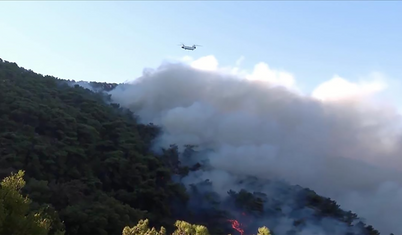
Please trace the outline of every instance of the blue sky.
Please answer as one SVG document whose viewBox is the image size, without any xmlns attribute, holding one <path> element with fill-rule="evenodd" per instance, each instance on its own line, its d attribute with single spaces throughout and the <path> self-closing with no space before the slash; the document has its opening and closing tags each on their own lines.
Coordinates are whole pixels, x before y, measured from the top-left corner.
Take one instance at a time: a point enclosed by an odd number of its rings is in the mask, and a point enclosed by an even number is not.
<svg viewBox="0 0 402 235">
<path fill-rule="evenodd" d="M 0 2 L 0 58 L 16 62 L 21 66 L 43 74 L 48 74 L 67 79 L 115 82 L 123 82 L 140 76 L 144 67 L 157 67 L 166 57 L 182 57 L 188 54 L 195 58 L 213 54 L 222 66 L 232 65 L 242 56 L 246 57 L 242 67 L 251 71 L 256 63 L 263 61 L 273 68 L 286 70 L 292 73 L 305 89 L 310 90 L 336 74 L 354 80 L 376 70 L 395 80 L 401 79 L 402 71 L 402 2 L 392 1 L 305 1 L 198 1 L 98 1 L 70 1 L 40 1 L 36 2 L 20 1 Z M 182 43 L 204 45 L 195 51 L 183 51 L 176 45 Z"/>
</svg>

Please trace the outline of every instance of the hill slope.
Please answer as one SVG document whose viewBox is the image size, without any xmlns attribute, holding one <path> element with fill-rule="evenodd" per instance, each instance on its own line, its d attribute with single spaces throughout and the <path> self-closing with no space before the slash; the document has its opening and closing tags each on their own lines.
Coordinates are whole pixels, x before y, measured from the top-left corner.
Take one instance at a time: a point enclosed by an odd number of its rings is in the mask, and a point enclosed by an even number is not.
<svg viewBox="0 0 402 235">
<path fill-rule="evenodd" d="M 160 221 L 163 225 L 163 220 L 170 217 L 169 198 L 180 197 L 180 188 L 169 180 L 170 176 L 169 172 L 162 164 L 160 160 L 147 151 L 153 138 L 158 134 L 158 127 L 137 124 L 131 113 L 121 109 L 116 105 L 107 105 L 104 101 L 105 97 L 78 86 L 71 87 L 65 82 L 52 77 L 39 75 L 31 71 L 20 68 L 15 63 L 1 62 L 0 67 L 0 154 L 0 178 L 7 176 L 21 168 L 26 171 L 27 183 L 25 190 L 37 204 L 50 203 L 59 213 L 60 219 L 65 222 L 67 234 L 120 234 L 125 225 L 134 225 L 140 218 L 148 217 L 153 221 Z"/>
<path fill-rule="evenodd" d="M 380 234 L 371 227 L 360 222 L 355 214 L 341 210 L 335 202 L 317 195 L 313 191 L 279 182 L 262 181 L 251 177 L 246 179 L 248 183 L 282 189 L 273 196 L 257 192 L 250 193 L 244 190 L 228 192 L 229 197 L 221 198 L 210 189 L 212 182 L 205 181 L 192 185 L 186 192 L 179 180 L 190 172 L 196 173 L 200 169 L 209 167 L 208 163 L 199 162 L 196 157 L 199 152 L 192 146 L 188 146 L 182 154 L 175 145 L 158 155 L 149 151 L 153 141 L 161 131 L 157 126 L 140 124 L 132 113 L 116 104 L 111 103 L 110 97 L 101 92 L 112 90 L 117 84 L 81 83 L 72 86 L 72 82 L 38 74 L 6 61 L 0 61 L 0 179 L 20 169 L 25 170 L 27 184 L 24 190 L 37 205 L 50 204 L 58 213 L 66 228 L 66 234 L 120 234 L 125 225 L 134 226 L 140 219 L 149 218 L 153 226 L 170 226 L 177 218 L 208 226 L 212 234 L 225 234 L 239 230 L 235 221 L 229 222 L 228 219 L 237 219 L 243 224 L 241 229 L 253 232 L 268 221 L 273 231 L 286 231 L 286 234 L 302 234 L 314 228 L 329 224 L 323 231 L 334 234 Z M 190 164 L 182 165 L 178 159 L 185 154 Z M 87 85 L 93 90 L 101 91 L 97 92 L 83 88 Z M 283 224 L 283 217 L 287 220 L 288 224 Z"/>
</svg>

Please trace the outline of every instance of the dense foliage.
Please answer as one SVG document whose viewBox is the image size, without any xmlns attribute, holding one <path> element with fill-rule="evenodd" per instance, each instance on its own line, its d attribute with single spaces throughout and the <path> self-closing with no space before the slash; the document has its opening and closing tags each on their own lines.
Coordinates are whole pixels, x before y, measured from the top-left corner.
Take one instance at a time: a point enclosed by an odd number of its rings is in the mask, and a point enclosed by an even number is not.
<svg viewBox="0 0 402 235">
<path fill-rule="evenodd" d="M 46 208 L 41 208 L 41 210 L 36 212 L 30 211 L 30 206 L 31 200 L 21 194 L 21 189 L 25 186 L 25 182 L 23 178 L 24 174 L 23 170 L 17 173 L 7 177 L 2 180 L 0 188 L 0 234 L 15 234 L 13 235 L 22 234 L 20 235 L 30 234 L 47 235 L 51 229 L 53 224 L 56 219 L 52 218 L 52 214 L 46 214 Z M 64 231 L 58 230 L 60 231 L 54 231 L 54 234 L 63 235 Z"/>
<path fill-rule="evenodd" d="M 110 101 L 109 97 L 102 92 L 115 88 L 118 84 L 90 83 L 96 92 L 87 89 L 73 81 L 68 81 L 41 75 L 0 59 L 0 179 L 7 177 L 13 172 L 24 171 L 26 183 L 22 193 L 29 196 L 32 201 L 28 212 L 26 208 L 27 201 L 21 202 L 25 207 L 23 215 L 46 209 L 46 213 L 52 221 L 48 234 L 57 234 L 64 230 L 66 235 L 81 234 L 121 234 L 124 228 L 128 235 L 134 226 L 148 226 L 148 217 L 151 226 L 165 226 L 167 234 L 175 231 L 174 220 L 184 220 L 208 227 L 212 235 L 219 234 L 237 233 L 233 224 L 227 221 L 234 216 L 227 208 L 233 208 L 248 214 L 254 219 L 269 215 L 280 215 L 280 203 L 259 193 L 251 193 L 244 190 L 237 192 L 230 191 L 226 201 L 220 201 L 216 195 L 207 191 L 198 191 L 200 187 L 207 187 L 211 182 L 202 182 L 186 191 L 179 181 L 173 181 L 171 176 L 183 177 L 191 171 L 196 171 L 202 168 L 200 162 L 188 167 L 180 164 L 179 155 L 194 153 L 193 146 L 187 146 L 184 153 L 179 153 L 175 144 L 168 149 L 163 149 L 161 156 L 149 151 L 153 141 L 161 131 L 157 126 L 139 124 L 131 112 Z M 350 225 L 357 215 L 340 210 L 338 205 L 333 201 L 319 196 L 307 189 L 303 191 L 303 205 L 315 209 L 317 216 L 330 216 Z M 379 233 L 370 226 L 360 223 L 366 234 L 375 235 Z M 206 211 L 201 211 L 189 204 L 209 203 Z M 295 222 L 295 226 L 304 224 L 301 220 Z"/>
<path fill-rule="evenodd" d="M 153 227 L 154 228 L 149 228 L 148 225 L 149 221 L 147 220 L 140 220 L 138 224 L 131 228 L 127 226 L 123 229 L 123 235 L 166 235 L 166 231 L 164 227 L 161 227 L 159 231 Z M 205 226 L 199 225 L 191 224 L 187 222 L 178 220 L 175 224 L 176 230 L 171 235 L 208 235 L 210 234 L 208 230 Z M 270 231 L 266 226 L 259 228 L 258 227 L 258 231 L 257 235 L 271 235 Z"/>
<path fill-rule="evenodd" d="M 136 224 L 139 219 L 147 217 L 157 225 L 172 225 L 174 220 L 170 218 L 169 198 L 186 199 L 182 188 L 170 180 L 170 172 L 157 157 L 148 151 L 151 141 L 158 133 L 158 128 L 151 125 L 139 125 L 132 114 L 116 105 L 109 105 L 104 102 L 104 96 L 100 93 L 94 93 L 77 85 L 72 87 L 62 80 L 40 75 L 19 67 L 14 63 L 0 62 L 0 177 L 3 178 L 20 169 L 25 170 L 27 183 L 23 190 L 33 201 L 33 208 L 48 204 L 58 212 L 60 219 L 65 225 L 67 234 L 121 234 L 123 226 Z"/>
</svg>

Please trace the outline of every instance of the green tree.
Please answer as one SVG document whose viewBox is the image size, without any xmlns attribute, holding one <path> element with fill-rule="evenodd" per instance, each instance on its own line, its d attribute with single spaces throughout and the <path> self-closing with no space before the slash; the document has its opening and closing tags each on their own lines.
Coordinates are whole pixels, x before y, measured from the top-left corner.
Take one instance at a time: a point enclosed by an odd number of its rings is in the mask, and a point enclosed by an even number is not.
<svg viewBox="0 0 402 235">
<path fill-rule="evenodd" d="M 204 226 L 200 225 L 193 225 L 187 222 L 178 220 L 177 222 L 176 220 L 175 226 L 177 227 L 176 231 L 171 235 L 209 235 L 208 229 Z"/>
<path fill-rule="evenodd" d="M 151 228 L 148 228 L 149 223 L 148 219 L 144 220 L 140 220 L 137 225 L 131 228 L 128 226 L 124 227 L 122 235 L 166 235 L 166 229 L 163 227 L 161 227 L 160 231 L 158 231 L 154 228 L 150 229 Z"/>
<path fill-rule="evenodd" d="M 265 227 L 262 227 L 258 229 L 258 234 L 256 235 L 271 235 L 270 231 L 267 227 L 263 226 Z"/>
<path fill-rule="evenodd" d="M 51 227 L 52 222 L 49 216 L 48 216 L 42 212 L 30 212 L 30 205 L 31 201 L 28 197 L 24 197 L 21 193 L 21 189 L 25 186 L 25 182 L 23 178 L 25 172 L 20 170 L 17 174 L 12 173 L 11 176 L 4 178 L 1 183 L 0 194 L 0 234 L 9 234 L 20 235 L 30 234 L 47 235 Z M 58 234 L 63 234 L 63 232 L 59 232 Z"/>
<path fill-rule="evenodd" d="M 166 230 L 163 226 L 158 232 L 155 228 L 148 228 L 149 223 L 148 218 L 144 220 L 140 220 L 137 225 L 132 227 L 126 226 L 123 230 L 122 235 L 166 235 Z M 175 222 L 176 230 L 171 235 L 209 235 L 209 232 L 206 226 L 201 225 L 191 224 L 185 221 L 178 220 Z M 267 227 L 264 226 L 258 229 L 258 235 L 272 235 Z"/>
<path fill-rule="evenodd" d="M 123 235 L 166 235 L 166 229 L 162 226 L 158 232 L 155 228 L 150 228 L 148 227 L 149 223 L 148 219 L 145 220 L 140 220 L 137 225 L 131 228 L 127 225 L 123 230 Z M 200 225 L 193 225 L 187 222 L 178 220 L 175 224 L 176 228 L 176 230 L 171 234 L 174 235 L 209 235 L 208 229 L 204 226 Z"/>
</svg>

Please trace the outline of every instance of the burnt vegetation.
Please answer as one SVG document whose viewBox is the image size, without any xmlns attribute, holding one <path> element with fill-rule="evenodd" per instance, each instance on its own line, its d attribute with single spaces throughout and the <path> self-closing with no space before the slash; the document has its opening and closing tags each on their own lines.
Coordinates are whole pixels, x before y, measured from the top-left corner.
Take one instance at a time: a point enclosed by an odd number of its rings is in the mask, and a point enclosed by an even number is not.
<svg viewBox="0 0 402 235">
<path fill-rule="evenodd" d="M 196 146 L 186 146 L 185 151 L 180 153 L 177 146 L 173 145 L 159 154 L 150 151 L 153 142 L 162 130 L 154 124 L 145 125 L 139 123 L 134 113 L 115 104 L 105 92 L 113 89 L 119 84 L 95 83 L 87 83 L 92 89 L 87 89 L 75 82 L 42 75 L 20 67 L 15 63 L 0 60 L 0 179 L 3 179 L 23 169 L 26 183 L 21 193 L 28 196 L 32 202 L 29 208 L 30 212 L 45 208 L 50 213 L 53 221 L 49 234 L 57 234 L 64 229 L 68 235 L 83 234 L 122 234 L 123 228 L 135 226 L 141 219 L 148 219 L 151 226 L 159 227 L 164 226 L 168 232 L 173 232 L 175 220 L 183 220 L 208 227 L 210 234 L 240 234 L 230 221 L 237 220 L 244 230 L 244 234 L 255 233 L 256 229 L 265 225 L 275 234 L 275 223 L 278 218 L 289 217 L 294 221 L 287 234 L 297 234 L 312 217 L 316 222 L 324 218 L 334 219 L 349 227 L 359 228 L 357 232 L 348 234 L 364 234 L 371 235 L 380 234 L 375 229 L 361 222 L 355 223 L 358 218 L 356 214 L 341 210 L 339 205 L 333 200 L 319 196 L 311 190 L 297 186 L 285 185 L 279 197 L 244 190 L 228 192 L 228 197 L 223 198 L 212 191 L 213 182 L 203 181 L 186 188 L 181 182 L 182 178 L 193 172 L 200 171 L 209 166 L 207 162 L 194 162 L 193 156 L 197 154 Z M 249 178 L 248 184 L 268 184 L 272 182 L 261 182 L 257 179 Z M 288 203 L 292 203 L 293 215 L 282 210 Z M 291 200 L 280 200 L 287 195 L 293 195 Z M 305 217 L 306 213 L 297 213 L 307 210 L 309 218 Z M 5 204 L 4 197 L 0 203 Z"/>
</svg>

